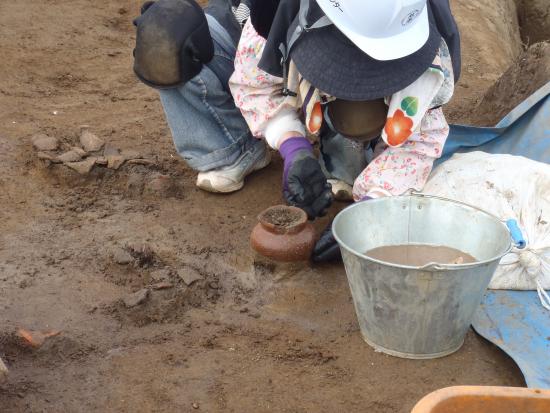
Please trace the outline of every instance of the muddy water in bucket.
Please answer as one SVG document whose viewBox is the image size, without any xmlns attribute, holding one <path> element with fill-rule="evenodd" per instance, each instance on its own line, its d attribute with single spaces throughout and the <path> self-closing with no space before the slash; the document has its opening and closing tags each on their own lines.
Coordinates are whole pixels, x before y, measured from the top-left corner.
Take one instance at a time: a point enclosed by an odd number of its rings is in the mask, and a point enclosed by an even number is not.
<svg viewBox="0 0 550 413">
<path fill-rule="evenodd" d="M 372 249 L 365 253 L 368 257 L 394 264 L 409 266 L 423 266 L 430 263 L 451 264 L 456 264 L 473 263 L 477 261 L 474 257 L 457 249 L 444 246 L 418 245 L 407 244 L 405 245 L 385 246 Z"/>
<path fill-rule="evenodd" d="M 347 276 L 362 336 L 366 342 L 377 350 L 399 357 L 422 359 L 440 357 L 456 352 L 461 346 L 472 319 L 501 257 L 511 250 L 510 234 L 505 224 L 490 214 L 462 203 L 436 197 L 413 195 L 377 199 L 355 204 L 340 212 L 333 222 L 333 233 L 341 248 Z M 464 257 L 461 263 L 446 263 L 433 254 L 428 254 L 428 263 L 394 263 L 365 254 L 381 247 L 404 246 L 409 249 L 411 245 L 449 248 Z M 475 257 L 475 262 L 466 262 L 466 256 Z"/>
</svg>

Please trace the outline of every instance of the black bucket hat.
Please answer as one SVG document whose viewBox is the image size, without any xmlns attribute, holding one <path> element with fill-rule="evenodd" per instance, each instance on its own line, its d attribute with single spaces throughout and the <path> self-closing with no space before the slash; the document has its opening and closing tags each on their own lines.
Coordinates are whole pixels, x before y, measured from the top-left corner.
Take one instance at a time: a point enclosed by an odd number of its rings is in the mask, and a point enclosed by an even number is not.
<svg viewBox="0 0 550 413">
<path fill-rule="evenodd" d="M 390 96 L 408 86 L 421 76 L 433 62 L 440 46 L 441 36 L 436 27 L 433 15 L 427 2 L 430 29 L 430 33 L 427 41 L 419 50 L 408 56 L 399 59 L 383 61 L 377 60 L 367 55 L 350 41 L 346 36 L 333 25 L 305 31 L 293 45 L 290 51 L 290 57 L 295 64 L 301 75 L 315 87 L 330 95 L 340 99 L 360 101 L 377 99 Z M 307 21 L 310 26 L 325 15 L 315 1 L 311 0 Z M 299 17 L 295 18 L 287 33 L 294 33 L 299 23 Z"/>
</svg>

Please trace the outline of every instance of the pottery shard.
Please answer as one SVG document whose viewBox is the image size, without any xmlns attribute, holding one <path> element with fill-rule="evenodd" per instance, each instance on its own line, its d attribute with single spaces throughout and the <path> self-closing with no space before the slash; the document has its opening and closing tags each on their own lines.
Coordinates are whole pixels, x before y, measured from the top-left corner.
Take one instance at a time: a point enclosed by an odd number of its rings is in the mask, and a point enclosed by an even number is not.
<svg viewBox="0 0 550 413">
<path fill-rule="evenodd" d="M 110 155 L 105 157 L 107 161 L 107 168 L 112 169 L 116 170 L 120 168 L 125 161 L 125 158 L 121 155 Z"/>
<path fill-rule="evenodd" d="M 177 273 L 179 277 L 179 278 L 183 280 L 185 284 L 189 286 L 195 282 L 203 279 L 202 275 L 199 272 L 192 268 L 186 267 L 188 268 L 178 270 Z"/>
<path fill-rule="evenodd" d="M 127 308 L 132 308 L 142 304 L 146 301 L 149 295 L 149 289 L 142 289 L 138 291 L 125 297 L 123 300 L 124 303 Z"/>
<path fill-rule="evenodd" d="M 36 150 L 41 151 L 52 151 L 57 149 L 59 145 L 58 140 L 54 137 L 50 137 L 44 134 L 36 134 L 31 139 L 32 143 Z"/>
<path fill-rule="evenodd" d="M 80 138 L 80 142 L 85 151 L 89 152 L 93 152 L 98 151 L 103 147 L 104 141 L 100 138 L 86 129 L 83 129 Z"/>
<path fill-rule="evenodd" d="M 75 151 L 71 150 L 67 152 L 66 152 L 61 155 L 58 156 L 57 159 L 60 162 L 64 163 L 73 162 L 77 162 L 81 160 L 82 156 L 78 153 Z"/>
<path fill-rule="evenodd" d="M 96 159 L 92 158 L 87 158 L 86 160 L 78 162 L 69 162 L 64 165 L 66 165 L 80 174 L 84 175 L 89 173 L 92 169 L 95 164 Z"/>
</svg>

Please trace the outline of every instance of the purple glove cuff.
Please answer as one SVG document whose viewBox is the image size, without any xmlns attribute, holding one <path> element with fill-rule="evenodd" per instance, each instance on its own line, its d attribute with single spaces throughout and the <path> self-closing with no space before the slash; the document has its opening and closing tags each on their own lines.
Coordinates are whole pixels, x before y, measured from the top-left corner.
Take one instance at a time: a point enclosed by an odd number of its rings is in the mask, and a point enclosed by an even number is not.
<svg viewBox="0 0 550 413">
<path fill-rule="evenodd" d="M 284 141 L 280 146 L 279 151 L 281 155 L 284 160 L 283 183 L 283 188 L 288 189 L 287 181 L 288 173 L 294 161 L 294 159 L 298 153 L 305 150 L 309 153 L 313 153 L 313 148 L 310 142 L 306 138 L 302 137 L 291 137 Z"/>
<path fill-rule="evenodd" d="M 302 150 L 306 150 L 311 153 L 313 152 L 313 148 L 310 142 L 304 137 L 292 137 L 285 140 L 280 146 L 279 151 L 281 155 L 285 161 L 285 164 L 292 161 L 297 152 Z"/>
</svg>

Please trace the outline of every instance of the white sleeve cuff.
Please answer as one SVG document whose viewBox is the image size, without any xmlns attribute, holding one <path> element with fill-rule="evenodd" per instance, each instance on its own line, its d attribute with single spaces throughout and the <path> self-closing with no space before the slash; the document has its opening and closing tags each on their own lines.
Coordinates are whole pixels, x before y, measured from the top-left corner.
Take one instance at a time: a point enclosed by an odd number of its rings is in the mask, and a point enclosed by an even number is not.
<svg viewBox="0 0 550 413">
<path fill-rule="evenodd" d="M 270 147 L 277 150 L 279 147 L 279 141 L 287 132 L 297 132 L 304 136 L 306 136 L 304 124 L 301 122 L 295 109 L 284 109 L 269 120 L 265 129 L 265 138 Z"/>
</svg>

